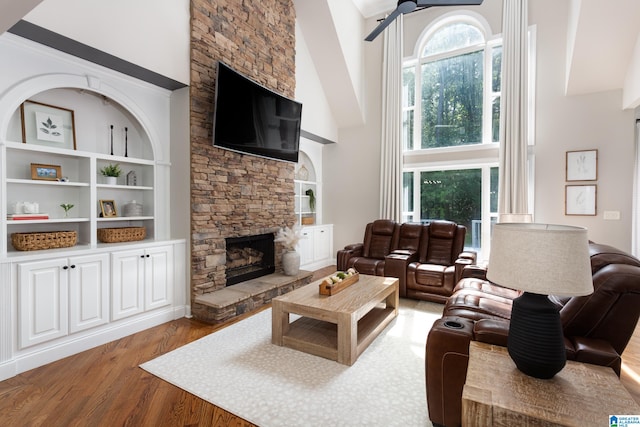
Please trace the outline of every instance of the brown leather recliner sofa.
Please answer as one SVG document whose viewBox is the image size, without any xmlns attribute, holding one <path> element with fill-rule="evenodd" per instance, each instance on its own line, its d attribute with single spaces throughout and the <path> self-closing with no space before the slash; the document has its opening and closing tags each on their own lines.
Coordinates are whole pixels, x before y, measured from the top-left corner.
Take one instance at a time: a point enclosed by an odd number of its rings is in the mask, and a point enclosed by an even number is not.
<svg viewBox="0 0 640 427">
<path fill-rule="evenodd" d="M 445 305 L 442 318 L 435 322 L 428 335 L 426 347 L 425 369 L 429 417 L 434 424 L 448 427 L 461 425 L 461 402 L 468 362 L 469 342 L 474 340 L 506 347 L 512 301 L 520 292 L 495 285 L 485 279 L 484 270 L 476 267 L 468 267 Z M 620 376 L 621 356 L 635 329 L 640 313 L 640 260 L 613 247 L 592 242 L 589 244 L 594 291 L 591 295 L 576 297 L 548 297 L 558 306 L 564 331 L 567 359 L 611 367 Z"/>
<path fill-rule="evenodd" d="M 464 252 L 464 246 L 466 227 L 450 221 L 436 220 L 426 224 L 414 223 L 398 223 L 392 220 L 378 219 L 366 225 L 363 242 L 349 245 L 337 252 L 337 270 L 344 271 L 352 267 L 363 274 L 392 277 L 398 277 L 401 297 L 443 302 L 452 293 L 455 283 L 461 278 L 464 267 L 475 263 L 476 257 L 475 252 Z"/>
</svg>

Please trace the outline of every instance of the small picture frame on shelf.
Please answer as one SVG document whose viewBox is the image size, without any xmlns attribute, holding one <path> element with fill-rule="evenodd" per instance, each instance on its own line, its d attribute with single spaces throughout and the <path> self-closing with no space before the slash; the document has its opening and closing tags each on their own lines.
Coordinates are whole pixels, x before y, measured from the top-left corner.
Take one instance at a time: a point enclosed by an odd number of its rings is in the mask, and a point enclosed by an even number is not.
<svg viewBox="0 0 640 427">
<path fill-rule="evenodd" d="M 565 185 L 565 215 L 574 215 L 595 216 L 597 212 L 596 202 L 597 198 L 597 185 Z"/>
<path fill-rule="evenodd" d="M 117 213 L 116 206 L 114 200 L 99 200 L 99 202 L 101 210 L 101 216 L 104 217 L 117 217 Z"/>
<path fill-rule="evenodd" d="M 36 180 L 59 181 L 62 177 L 61 166 L 57 165 L 49 165 L 45 164 L 31 163 L 31 179 Z"/>
<path fill-rule="evenodd" d="M 594 149 L 595 150 L 571 151 L 566 151 L 566 181 L 593 181 L 597 180 L 597 170 L 598 150 Z"/>
<path fill-rule="evenodd" d="M 22 103 L 20 107 L 22 134 L 23 143 L 75 150 L 76 146 L 74 114 L 73 110 L 33 101 L 27 100 Z"/>
</svg>

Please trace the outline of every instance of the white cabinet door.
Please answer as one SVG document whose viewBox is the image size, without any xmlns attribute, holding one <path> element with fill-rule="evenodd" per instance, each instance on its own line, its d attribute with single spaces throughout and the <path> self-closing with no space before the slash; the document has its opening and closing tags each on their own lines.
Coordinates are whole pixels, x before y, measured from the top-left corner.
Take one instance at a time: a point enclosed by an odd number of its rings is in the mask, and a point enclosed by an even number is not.
<svg viewBox="0 0 640 427">
<path fill-rule="evenodd" d="M 68 271 L 69 277 L 69 329 L 72 333 L 108 323 L 109 319 L 109 254 L 97 254 L 95 255 L 81 256 L 70 258 Z"/>
<path fill-rule="evenodd" d="M 298 243 L 298 251 L 300 254 L 300 264 L 303 265 L 313 262 L 314 254 L 314 234 L 313 229 L 308 227 L 304 227 L 301 232 L 302 236 Z"/>
<path fill-rule="evenodd" d="M 145 271 L 145 310 L 149 310 L 169 305 L 172 303 L 173 285 L 173 246 L 162 246 L 145 250 L 145 263 L 144 267 Z"/>
<path fill-rule="evenodd" d="M 325 260 L 331 258 L 332 236 L 332 228 L 329 226 L 319 226 L 314 229 L 314 261 L 318 261 Z"/>
<path fill-rule="evenodd" d="M 113 253 L 112 282 L 112 319 L 116 320 L 157 308 L 166 306 L 171 304 L 173 299 L 173 247 L 169 245 L 143 249 L 117 252 Z"/>
<path fill-rule="evenodd" d="M 68 276 L 67 271 L 69 267 L 67 258 L 21 263 L 17 267 L 18 272 L 19 324 L 19 347 L 23 348 L 64 336 L 68 334 Z"/>
<path fill-rule="evenodd" d="M 112 257 L 112 320 L 117 320 L 144 312 L 144 279 L 145 255 L 143 250 L 129 250 L 125 251 L 113 252 Z"/>
</svg>

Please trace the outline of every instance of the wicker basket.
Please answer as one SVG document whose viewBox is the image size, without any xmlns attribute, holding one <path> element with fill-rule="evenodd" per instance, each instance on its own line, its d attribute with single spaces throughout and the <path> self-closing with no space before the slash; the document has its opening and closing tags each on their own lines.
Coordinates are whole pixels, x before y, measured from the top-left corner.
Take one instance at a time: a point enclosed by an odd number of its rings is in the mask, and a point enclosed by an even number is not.
<svg viewBox="0 0 640 427">
<path fill-rule="evenodd" d="M 75 245 L 77 241 L 77 231 L 57 231 L 55 232 L 38 232 L 16 233 L 11 233 L 11 243 L 16 250 L 23 251 L 27 251 L 49 249 L 70 247 Z"/>
<path fill-rule="evenodd" d="M 104 243 L 110 243 L 125 242 L 143 240 L 146 236 L 146 227 L 123 227 L 121 228 L 103 228 L 97 230 L 98 240 Z"/>
</svg>

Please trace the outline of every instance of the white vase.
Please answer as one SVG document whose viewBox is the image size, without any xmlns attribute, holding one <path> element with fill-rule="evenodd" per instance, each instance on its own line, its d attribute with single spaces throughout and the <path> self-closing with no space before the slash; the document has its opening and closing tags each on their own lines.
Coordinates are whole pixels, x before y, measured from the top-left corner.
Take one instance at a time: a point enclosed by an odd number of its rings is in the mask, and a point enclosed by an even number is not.
<svg viewBox="0 0 640 427">
<path fill-rule="evenodd" d="M 299 271 L 300 265 L 300 255 L 295 251 L 286 251 L 282 256 L 282 264 L 285 275 L 292 276 L 297 275 Z"/>
<path fill-rule="evenodd" d="M 107 185 L 116 185 L 117 183 L 117 177 L 110 176 L 106 176 L 105 179 Z"/>
</svg>

